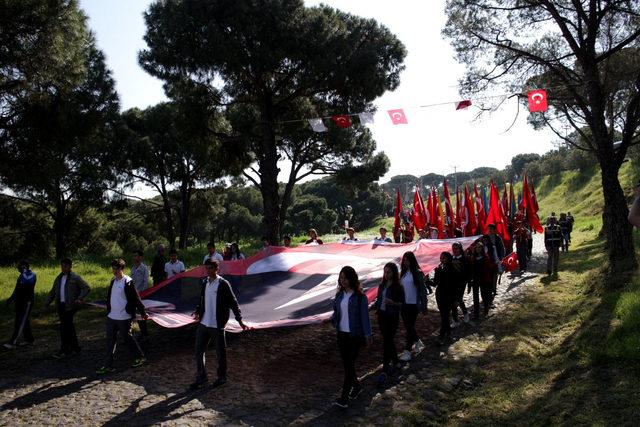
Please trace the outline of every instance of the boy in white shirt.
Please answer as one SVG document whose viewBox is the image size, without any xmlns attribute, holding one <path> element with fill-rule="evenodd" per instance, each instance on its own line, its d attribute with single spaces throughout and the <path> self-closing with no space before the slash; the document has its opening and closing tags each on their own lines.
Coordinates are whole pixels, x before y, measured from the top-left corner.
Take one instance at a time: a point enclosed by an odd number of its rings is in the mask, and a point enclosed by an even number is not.
<svg viewBox="0 0 640 427">
<path fill-rule="evenodd" d="M 164 268 L 165 270 L 167 280 L 168 279 L 176 275 L 185 271 L 185 267 L 183 262 L 177 259 L 177 252 L 175 249 L 171 249 L 169 253 L 170 257 L 170 261 L 166 263 Z"/>
</svg>

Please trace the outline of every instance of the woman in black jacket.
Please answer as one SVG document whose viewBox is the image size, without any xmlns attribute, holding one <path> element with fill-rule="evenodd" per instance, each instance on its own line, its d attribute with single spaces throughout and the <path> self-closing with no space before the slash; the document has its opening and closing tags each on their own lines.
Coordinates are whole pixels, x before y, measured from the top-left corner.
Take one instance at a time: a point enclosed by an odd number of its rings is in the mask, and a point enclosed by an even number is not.
<svg viewBox="0 0 640 427">
<path fill-rule="evenodd" d="M 395 345 L 395 337 L 399 323 L 400 311 L 405 299 L 404 290 L 400 282 L 400 277 L 397 265 L 393 262 L 390 262 L 385 265 L 383 272 L 383 279 L 378 288 L 377 298 L 374 304 L 374 308 L 377 314 L 379 327 L 383 338 L 383 372 L 379 378 L 379 382 L 384 382 L 388 375 L 392 375 L 395 371 L 395 368 L 399 361 Z"/>
<path fill-rule="evenodd" d="M 404 253 L 402 258 L 400 279 L 405 293 L 405 299 L 401 313 L 406 332 L 406 339 L 405 350 L 400 357 L 400 360 L 407 362 L 411 359 L 411 352 L 415 345 L 415 353 L 419 352 L 425 347 L 417 333 L 415 326 L 418 314 L 427 312 L 427 293 L 425 285 L 424 275 L 420 268 L 414 253 L 410 251 Z"/>
<path fill-rule="evenodd" d="M 456 273 L 452 265 L 452 255 L 448 252 L 442 252 L 440 256 L 440 264 L 435 270 L 434 282 L 436 287 L 436 299 L 441 318 L 441 325 L 438 343 L 441 345 L 450 337 L 451 332 L 449 316 L 452 305 L 456 298 L 456 289 L 455 287 Z"/>
</svg>

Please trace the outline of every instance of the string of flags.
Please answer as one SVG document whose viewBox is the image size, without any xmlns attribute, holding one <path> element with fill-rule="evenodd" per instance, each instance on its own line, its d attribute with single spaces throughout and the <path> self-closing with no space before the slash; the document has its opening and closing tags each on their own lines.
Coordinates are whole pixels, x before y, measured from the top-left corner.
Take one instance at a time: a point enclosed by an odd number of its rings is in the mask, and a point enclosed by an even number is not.
<svg viewBox="0 0 640 427">
<path fill-rule="evenodd" d="M 320 117 L 307 120 L 312 130 L 316 132 L 327 132 L 328 128 L 323 119 L 330 119 L 338 128 L 349 128 L 353 123 L 353 117 L 357 116 L 361 125 L 374 124 L 374 114 L 370 112 L 362 112 L 355 114 L 345 114 L 333 115 L 329 117 Z M 548 110 L 547 93 L 545 89 L 532 90 L 527 93 L 529 112 L 544 112 Z M 401 125 L 409 123 L 404 108 L 387 110 L 388 115 L 393 125 Z M 471 99 L 460 100 L 460 101 L 420 106 L 421 108 L 439 105 L 454 104 L 456 111 L 466 109 L 473 105 Z"/>
</svg>

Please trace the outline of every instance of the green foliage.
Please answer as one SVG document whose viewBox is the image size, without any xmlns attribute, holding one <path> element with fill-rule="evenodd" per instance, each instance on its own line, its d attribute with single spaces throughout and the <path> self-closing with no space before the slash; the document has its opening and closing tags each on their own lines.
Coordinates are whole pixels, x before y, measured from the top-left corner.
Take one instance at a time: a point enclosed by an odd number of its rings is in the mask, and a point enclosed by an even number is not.
<svg viewBox="0 0 640 427">
<path fill-rule="evenodd" d="M 44 87 L 27 94 L 18 100 L 19 112 L 13 119 L 13 126 L 1 135 L 0 183 L 10 188 L 17 197 L 37 206 L 52 218 L 56 238 L 56 256 L 62 256 L 68 249 L 63 237 L 73 228 L 78 218 L 88 207 L 101 205 L 105 191 L 118 177 L 112 172 L 115 161 L 113 132 L 118 118 L 119 105 L 114 82 L 105 64 L 104 55 L 96 48 L 93 37 L 87 36 L 78 40 L 83 43 L 68 49 L 82 49 L 85 71 L 82 79 L 74 86 L 54 90 Z"/>
<path fill-rule="evenodd" d="M 511 161 L 511 171 L 514 175 L 521 176 L 526 165 L 529 163 L 539 160 L 541 156 L 535 153 L 529 153 L 525 154 L 519 154 L 513 157 Z"/>
<path fill-rule="evenodd" d="M 280 228 L 284 223 L 294 184 L 310 174 L 339 174 L 340 178 L 356 175 L 367 181 L 381 177 L 388 169 L 388 161 L 383 153 L 375 155 L 375 144 L 368 129 L 360 125 L 338 130 L 332 125 L 327 133 L 314 133 L 305 122 L 286 122 L 292 117 L 320 117 L 336 111 L 374 111 L 372 101 L 386 91 L 397 88 L 406 53 L 403 45 L 390 31 L 373 20 L 356 17 L 325 6 L 305 7 L 301 0 L 235 1 L 230 0 L 192 1 L 155 1 L 145 15 L 148 30 L 144 38 L 149 48 L 140 53 L 140 62 L 145 70 L 164 81 L 171 96 L 176 86 L 207 93 L 210 106 L 224 112 L 231 127 L 223 132 L 228 140 L 244 142 L 257 166 L 247 176 L 262 192 L 264 221 L 269 239 L 276 241 L 280 236 Z M 284 193 L 279 195 L 278 161 L 282 159 L 289 161 L 291 170 Z"/>
<path fill-rule="evenodd" d="M 294 234 L 302 232 L 311 228 L 315 228 L 319 234 L 331 233 L 336 227 L 336 221 L 338 216 L 336 212 L 327 208 L 327 200 L 310 194 L 299 197 L 295 200 L 289 209 L 288 215 L 289 221 L 285 225 L 284 232 L 290 234 Z"/>
</svg>

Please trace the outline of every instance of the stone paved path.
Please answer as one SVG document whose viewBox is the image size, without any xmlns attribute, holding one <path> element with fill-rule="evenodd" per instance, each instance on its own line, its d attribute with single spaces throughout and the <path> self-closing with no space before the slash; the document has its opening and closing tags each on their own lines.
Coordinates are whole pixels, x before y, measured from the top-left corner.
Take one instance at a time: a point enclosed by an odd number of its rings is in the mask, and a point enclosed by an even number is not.
<svg viewBox="0 0 640 427">
<path fill-rule="evenodd" d="M 360 355 L 358 367 L 367 391 L 346 411 L 330 406 L 341 386 L 342 372 L 333 329 L 327 324 L 274 330 L 252 331 L 238 335 L 228 334 L 229 383 L 219 388 L 194 393 L 185 391 L 194 376 L 194 328 L 175 330 L 151 328 L 151 342 L 148 346 L 149 364 L 137 369 L 128 368 L 130 360 L 124 346 L 119 347 L 116 361 L 119 371 L 104 378 L 92 374 L 103 358 L 104 334 L 102 325 L 80 326 L 83 353 L 62 362 L 49 357 L 55 348 L 55 342 L 41 342 L 38 347 L 0 354 L 0 425 L 216 425 L 269 425 L 302 424 L 318 425 L 395 423 L 397 412 L 410 413 L 414 408 L 433 415 L 434 423 L 440 414 L 437 402 L 453 389 L 474 387 L 471 377 L 485 349 L 492 343 L 493 337 L 483 332 L 483 324 L 491 321 L 491 316 L 478 325 L 463 325 L 455 330 L 456 341 L 445 349 L 437 347 L 434 340 L 440 318 L 436 310 L 418 319 L 418 331 L 427 347 L 419 356 L 403 367 L 402 372 L 381 391 L 375 387 L 382 352 L 380 335 L 376 333 L 374 344 Z M 519 277 L 503 277 L 492 316 L 508 315 L 508 305 L 517 303 L 523 291 L 536 281 L 536 273 L 526 273 Z M 536 236 L 534 258 L 541 256 L 540 236 Z M 211 352 L 209 368 L 212 377 L 215 369 L 215 352 Z M 401 327 L 397 343 L 399 349 L 404 335 Z M 372 314 L 374 332 L 378 327 Z"/>
</svg>

